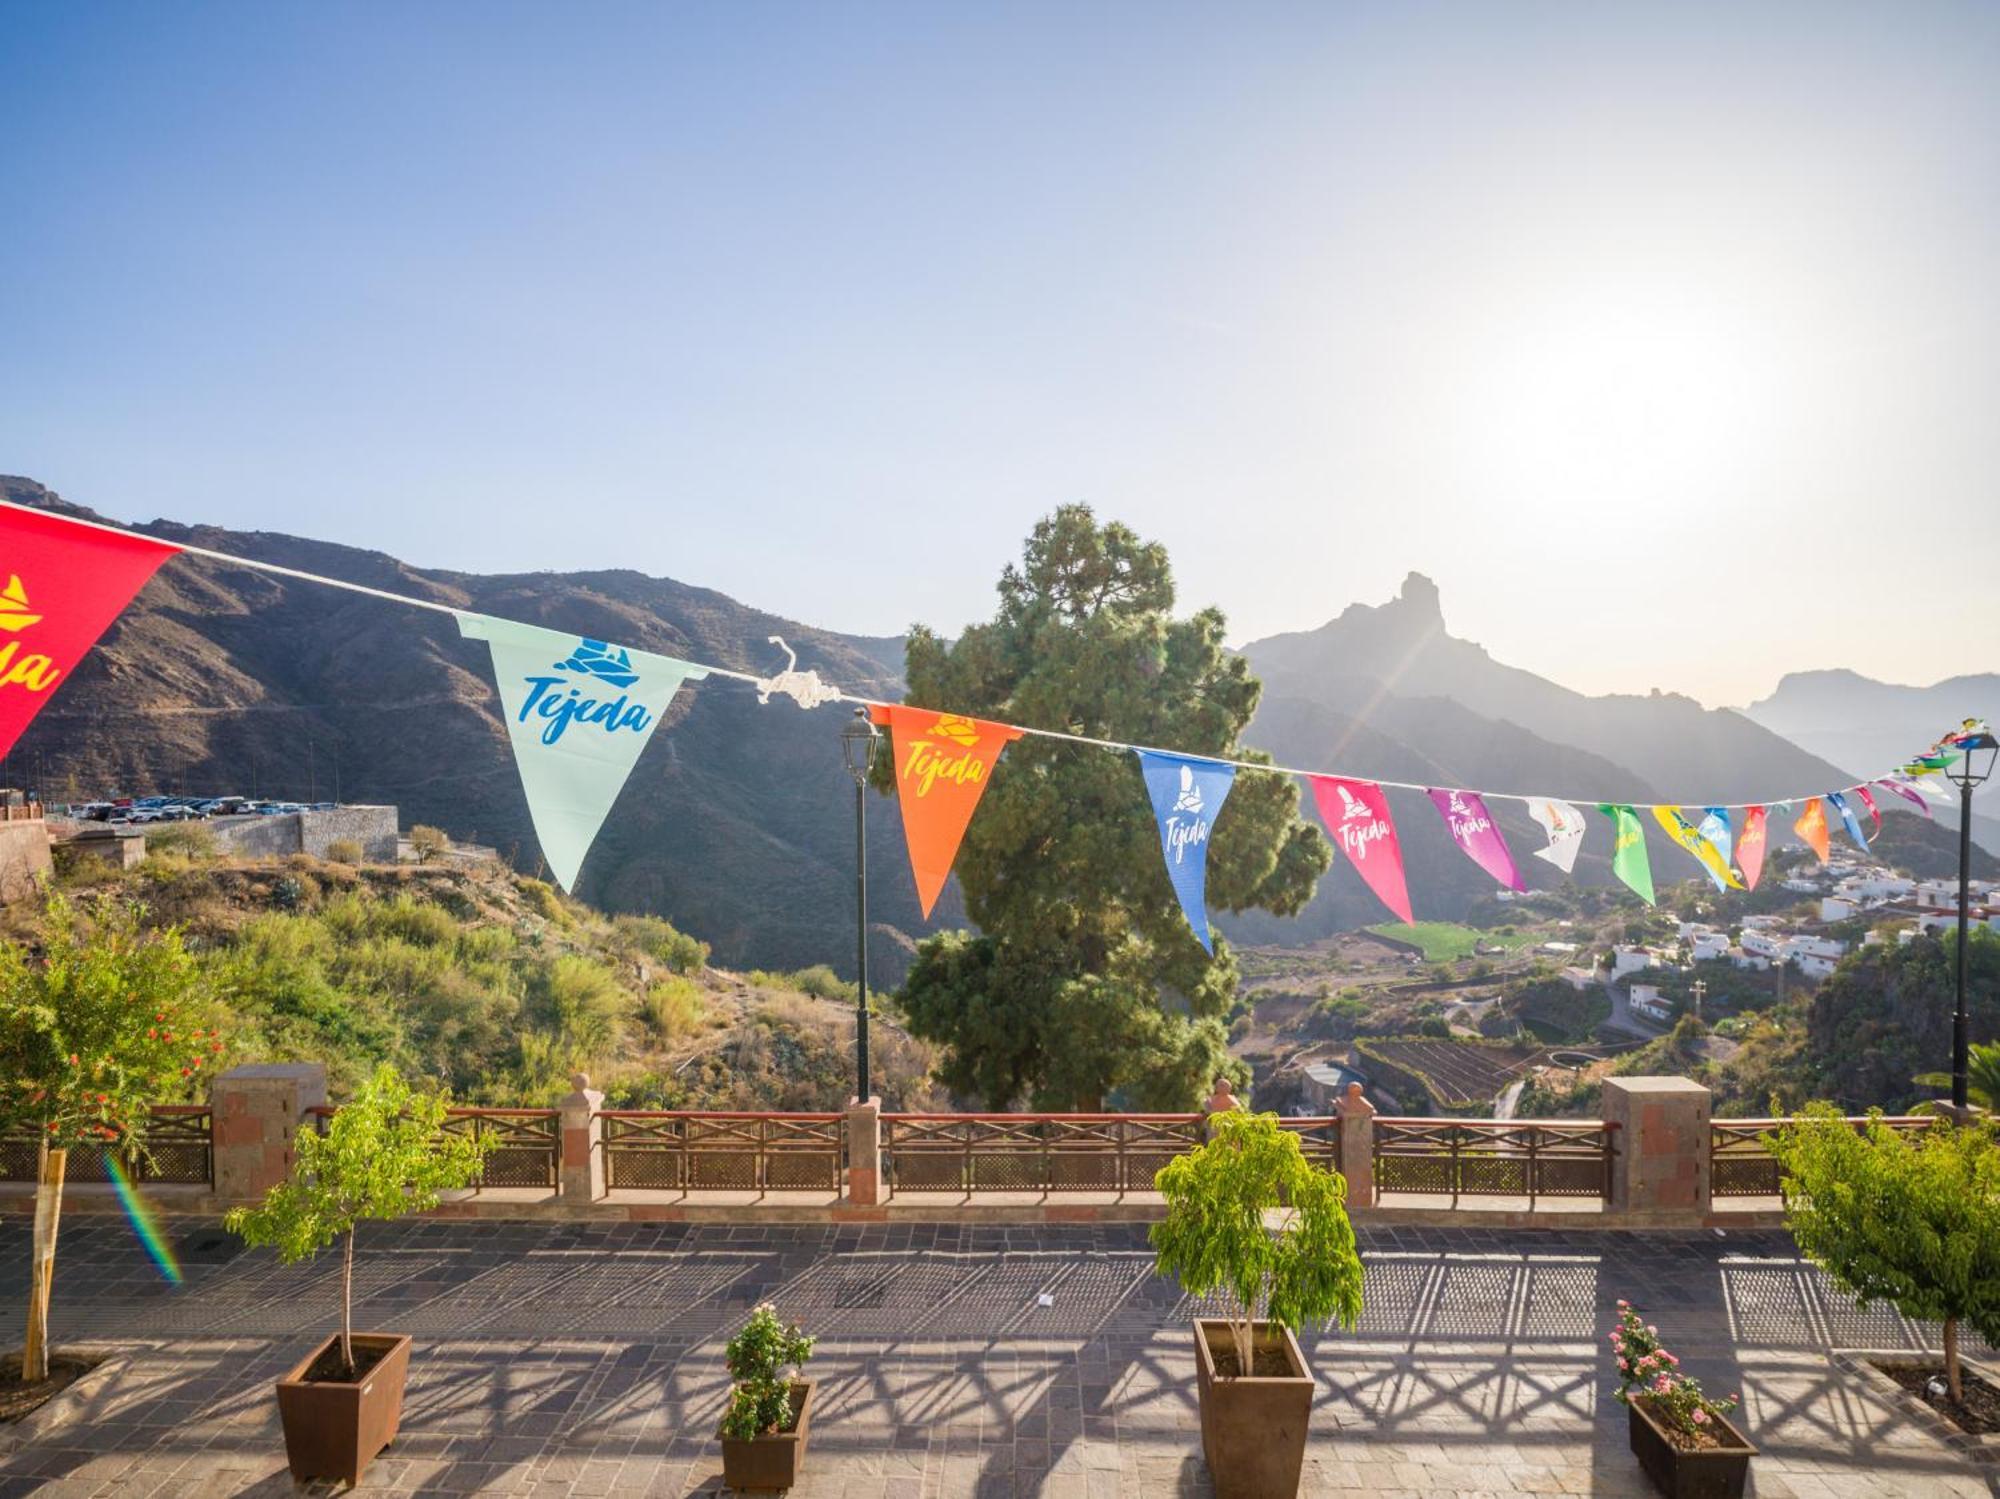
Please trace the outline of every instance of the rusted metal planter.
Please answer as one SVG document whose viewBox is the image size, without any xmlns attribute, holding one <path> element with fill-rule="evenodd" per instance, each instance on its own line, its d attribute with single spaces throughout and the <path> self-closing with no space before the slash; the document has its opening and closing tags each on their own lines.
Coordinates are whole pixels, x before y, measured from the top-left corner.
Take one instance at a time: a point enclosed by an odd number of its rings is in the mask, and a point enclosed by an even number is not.
<svg viewBox="0 0 2000 1499">
<path fill-rule="evenodd" d="M 812 1401 L 817 1381 L 802 1378 L 790 1384 L 795 1418 L 792 1430 L 746 1439 L 734 1438 L 718 1433 L 722 1447 L 725 1485 L 732 1490 L 780 1490 L 795 1487 L 805 1458 L 808 1443 Z"/>
<path fill-rule="evenodd" d="M 307 1380 L 306 1375 L 338 1338 L 331 1336 L 275 1384 L 291 1474 L 296 1480 L 331 1479 L 355 1485 L 373 1458 L 395 1438 L 399 1424 L 411 1346 L 409 1336 L 390 1334 L 355 1334 L 351 1340 L 357 1350 L 381 1351 L 381 1357 L 357 1380 Z"/>
<path fill-rule="evenodd" d="M 1714 1449 L 1690 1450 L 1679 1447 L 1672 1440 L 1667 1428 L 1653 1417 L 1640 1398 L 1628 1403 L 1629 1444 L 1654 1485 L 1670 1499 L 1741 1499 L 1747 1480 L 1750 1460 L 1758 1451 L 1730 1422 L 1719 1416 L 1713 1418 L 1727 1442 Z"/>
<path fill-rule="evenodd" d="M 1241 1375 L 1226 1379 L 1217 1374 L 1214 1348 L 1231 1346 L 1227 1321 L 1200 1318 L 1194 1322 L 1200 1419 L 1204 1454 L 1217 1499 L 1291 1499 L 1298 1491 L 1316 1382 L 1290 1330 L 1267 1322 L 1253 1323 L 1253 1337 L 1257 1347 L 1280 1346 L 1292 1372 L 1284 1376 Z"/>
</svg>

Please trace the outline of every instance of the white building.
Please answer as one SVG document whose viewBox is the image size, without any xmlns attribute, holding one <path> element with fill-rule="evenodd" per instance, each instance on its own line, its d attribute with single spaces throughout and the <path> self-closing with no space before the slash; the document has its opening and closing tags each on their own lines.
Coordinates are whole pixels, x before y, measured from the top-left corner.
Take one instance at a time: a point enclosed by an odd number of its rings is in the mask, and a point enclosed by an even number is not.
<svg viewBox="0 0 2000 1499">
<path fill-rule="evenodd" d="M 1846 920 L 1855 916 L 1865 907 L 1859 897 L 1841 896 L 1823 896 L 1820 901 L 1819 912 L 1821 921 L 1830 922 Z"/>
<path fill-rule="evenodd" d="M 1784 956 L 1803 965 L 1808 958 L 1832 962 L 1837 960 L 1847 951 L 1847 943 L 1831 939 L 1800 934 L 1787 939 L 1784 946 Z"/>
<path fill-rule="evenodd" d="M 1767 970 L 1771 965 L 1771 959 L 1767 956 L 1746 951 L 1741 947 L 1731 948 L 1728 957 L 1733 966 L 1739 969 L 1759 971 Z"/>
<path fill-rule="evenodd" d="M 1705 929 L 1694 936 L 1690 949 L 1691 957 L 1696 961 L 1718 960 L 1726 956 L 1730 946 L 1728 934 Z"/>
<path fill-rule="evenodd" d="M 1657 954 L 1644 947 L 1630 946 L 1619 946 L 1614 948 L 1613 978 L 1661 965 Z"/>
<path fill-rule="evenodd" d="M 1768 960 L 1781 960 L 1784 956 L 1784 938 L 1767 930 L 1746 928 L 1741 935 L 1740 945 L 1745 953 L 1762 957 Z"/>
<path fill-rule="evenodd" d="M 1818 956 L 1806 955 L 1797 959 L 1797 964 L 1801 972 L 1808 977 L 1823 979 L 1831 975 L 1837 966 L 1836 960 Z"/>
<path fill-rule="evenodd" d="M 1572 966 L 1562 969 L 1561 977 L 1575 990 L 1582 992 L 1592 987 L 1598 982 L 1595 970 Z"/>
<path fill-rule="evenodd" d="M 1661 994 L 1657 985 L 1631 985 L 1629 996 L 1630 1007 L 1635 1012 L 1658 1023 L 1665 1023 L 1672 1018 L 1672 1006 Z"/>
<path fill-rule="evenodd" d="M 1799 893 L 1808 894 L 1817 894 L 1822 887 L 1820 881 L 1797 877 L 1792 877 L 1783 881 L 1783 888 Z"/>
</svg>

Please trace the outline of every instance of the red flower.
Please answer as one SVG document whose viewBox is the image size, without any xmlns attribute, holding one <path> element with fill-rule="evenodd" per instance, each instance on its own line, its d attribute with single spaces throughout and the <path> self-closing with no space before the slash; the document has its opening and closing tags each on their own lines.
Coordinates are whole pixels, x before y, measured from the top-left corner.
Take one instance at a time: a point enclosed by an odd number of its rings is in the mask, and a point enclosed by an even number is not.
<svg viewBox="0 0 2000 1499">
<path fill-rule="evenodd" d="M 150 1039 L 157 1039 L 157 1031 L 153 1028 L 149 1028 L 147 1032 L 147 1037 Z"/>
<path fill-rule="evenodd" d="M 181 1068 L 181 1076 L 184 1078 L 191 1076 L 190 1068 Z"/>
</svg>

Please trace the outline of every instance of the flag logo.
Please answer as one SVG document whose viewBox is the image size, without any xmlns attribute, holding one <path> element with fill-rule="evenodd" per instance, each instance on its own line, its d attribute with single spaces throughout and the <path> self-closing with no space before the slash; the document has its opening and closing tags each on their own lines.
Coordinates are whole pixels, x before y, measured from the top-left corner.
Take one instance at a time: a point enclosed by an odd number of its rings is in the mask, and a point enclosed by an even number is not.
<svg viewBox="0 0 2000 1499">
<path fill-rule="evenodd" d="M 28 596 L 18 574 L 10 574 L 8 583 L 4 590 L 0 590 L 0 629 L 12 634 L 39 623 L 44 615 L 30 611 Z"/>
<path fill-rule="evenodd" d="M 969 748 L 977 744 L 980 738 L 980 726 L 972 719 L 963 715 L 941 714 L 933 726 L 931 732 L 956 744 L 962 748 Z"/>
<path fill-rule="evenodd" d="M 565 660 L 554 663 L 554 669 L 586 674 L 623 689 L 637 683 L 639 674 L 632 666 L 628 650 L 601 641 L 581 638 L 576 647 Z"/>
</svg>

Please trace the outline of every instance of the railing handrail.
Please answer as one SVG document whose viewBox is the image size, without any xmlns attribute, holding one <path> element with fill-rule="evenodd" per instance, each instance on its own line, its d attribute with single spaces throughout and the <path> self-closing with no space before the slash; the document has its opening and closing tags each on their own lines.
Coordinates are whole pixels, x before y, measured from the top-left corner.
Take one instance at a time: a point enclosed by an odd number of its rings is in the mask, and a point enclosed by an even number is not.
<svg viewBox="0 0 2000 1499">
<path fill-rule="evenodd" d="M 1605 1120 L 1601 1121 L 1554 1119 L 1497 1120 L 1493 1119 L 1457 1119 L 1434 1116 L 1377 1116 L 1372 1120 L 1377 1126 L 1451 1128 L 1460 1128 L 1494 1133 L 1527 1129 L 1586 1134 L 1617 1130 L 1621 1127 L 1618 1121 Z"/>
<path fill-rule="evenodd" d="M 184 1117 L 206 1115 L 212 1113 L 212 1106 L 207 1104 L 151 1104 L 148 1112 L 155 1117 Z"/>
<path fill-rule="evenodd" d="M 842 1121 L 845 1116 L 841 1112 L 783 1111 L 657 1110 L 604 1109 L 596 1111 L 597 1118 L 671 1119 L 676 1118 L 717 1119 L 768 1119 L 831 1122 Z"/>
<path fill-rule="evenodd" d="M 1097 1122 L 1131 1120 L 1146 1122 L 1199 1122 L 1210 1116 L 1198 1112 L 1174 1113 L 988 1112 L 885 1112 L 880 1117 L 885 1120 L 906 1121 L 953 1120 L 972 1121 L 1014 1121 L 1018 1122 L 1073 1121 Z"/>
<path fill-rule="evenodd" d="M 1761 1118 L 1711 1118 L 1711 1127 L 1718 1128 L 1753 1130 L 1770 1130 L 1785 1127 L 1797 1122 L 1800 1116 Z M 1841 1116 L 1844 1122 L 1857 1125 L 1878 1122 L 1892 1126 L 1928 1126 L 1937 1123 L 1937 1116 L 1919 1115 L 1878 1116 L 1865 1114 Z"/>
</svg>

